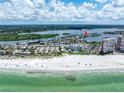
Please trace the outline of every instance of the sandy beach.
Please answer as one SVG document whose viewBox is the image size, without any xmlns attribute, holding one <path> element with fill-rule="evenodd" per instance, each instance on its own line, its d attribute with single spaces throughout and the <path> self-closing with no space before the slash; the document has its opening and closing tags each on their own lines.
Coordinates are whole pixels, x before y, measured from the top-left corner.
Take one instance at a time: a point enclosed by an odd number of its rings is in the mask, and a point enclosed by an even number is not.
<svg viewBox="0 0 124 93">
<path fill-rule="evenodd" d="M 35 72 L 39 71 L 43 72 L 45 71 L 52 72 L 56 72 L 73 71 L 100 71 L 111 70 L 124 71 L 124 59 L 123 55 L 114 55 L 99 56 L 93 55 L 89 56 L 77 55 L 66 55 L 68 56 L 56 57 L 47 59 L 37 58 L 31 59 L 27 58 L 25 59 L 21 58 L 15 59 L 0 59 L 0 70 L 8 70 L 25 71 L 30 71 Z"/>
</svg>

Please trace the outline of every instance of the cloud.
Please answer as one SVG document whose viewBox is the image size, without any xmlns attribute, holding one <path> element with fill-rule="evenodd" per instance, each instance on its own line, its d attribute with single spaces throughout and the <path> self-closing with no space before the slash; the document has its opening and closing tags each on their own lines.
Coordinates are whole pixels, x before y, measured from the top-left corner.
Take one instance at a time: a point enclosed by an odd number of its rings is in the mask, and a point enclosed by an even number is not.
<svg viewBox="0 0 124 93">
<path fill-rule="evenodd" d="M 48 22 L 72 22 L 76 21 L 83 22 L 99 22 L 115 20 L 119 20 L 124 18 L 124 1 L 122 0 L 114 0 L 110 3 L 107 3 L 107 0 L 96 0 L 96 2 L 98 2 L 102 4 L 102 8 L 98 9 L 97 4 L 97 3 L 88 2 L 84 2 L 80 5 L 78 5 L 78 6 L 71 2 L 67 4 L 59 0 L 51 0 L 47 3 L 46 4 L 45 0 L 7 0 L 5 3 L 1 4 L 0 5 L 0 20 L 7 21 L 5 20 L 20 21 L 35 20 L 43 22 L 47 21 Z"/>
<path fill-rule="evenodd" d="M 111 18 L 109 19 L 118 20 L 122 19 L 123 20 L 124 17 L 123 15 L 124 15 L 124 6 L 121 5 L 121 6 L 119 5 L 119 6 L 117 6 L 118 5 L 118 3 L 115 4 L 113 4 L 114 1 L 111 4 L 107 4 L 102 9 L 103 15 L 105 15 L 105 17 Z M 117 0 L 116 0 L 117 1 Z M 118 1 L 119 1 L 119 0 Z M 115 6 L 116 5 L 116 6 Z"/>
<path fill-rule="evenodd" d="M 30 19 L 34 12 L 34 6 L 32 2 L 30 1 L 32 0 L 23 0 L 25 1 L 19 0 L 8 0 L 6 3 L 2 4 L 0 4 L 0 11 L 4 14 L 1 16 L 1 20 L 5 20 L 3 19 L 8 20 L 17 20 Z"/>
<path fill-rule="evenodd" d="M 112 3 L 113 5 L 118 6 L 124 6 L 124 0 L 113 0 Z"/>
<path fill-rule="evenodd" d="M 89 8 L 96 8 L 97 6 L 97 4 L 89 3 L 90 2 L 85 2 L 81 5 L 84 7 Z"/>
<path fill-rule="evenodd" d="M 96 0 L 96 2 L 103 4 L 107 3 L 108 0 Z"/>
</svg>

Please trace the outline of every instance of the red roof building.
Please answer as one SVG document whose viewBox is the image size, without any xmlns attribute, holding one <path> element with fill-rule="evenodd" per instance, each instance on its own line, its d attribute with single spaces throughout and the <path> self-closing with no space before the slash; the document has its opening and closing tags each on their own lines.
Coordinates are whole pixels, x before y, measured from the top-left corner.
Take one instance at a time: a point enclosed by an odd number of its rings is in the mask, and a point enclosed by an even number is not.
<svg viewBox="0 0 124 93">
<path fill-rule="evenodd" d="M 83 34 L 86 38 L 89 34 L 87 31 L 84 31 Z"/>
</svg>

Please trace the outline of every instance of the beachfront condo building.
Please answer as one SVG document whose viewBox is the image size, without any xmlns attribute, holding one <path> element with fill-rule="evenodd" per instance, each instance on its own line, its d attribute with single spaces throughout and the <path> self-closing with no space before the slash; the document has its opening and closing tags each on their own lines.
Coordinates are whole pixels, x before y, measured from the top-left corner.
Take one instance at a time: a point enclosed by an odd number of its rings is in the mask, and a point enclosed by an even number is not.
<svg viewBox="0 0 124 93">
<path fill-rule="evenodd" d="M 118 37 L 116 46 L 119 51 L 124 52 L 124 36 L 123 35 L 119 35 Z"/>
<path fill-rule="evenodd" d="M 103 54 L 109 53 L 114 51 L 115 43 L 115 39 L 113 38 L 106 38 L 102 40 L 100 53 Z"/>
</svg>

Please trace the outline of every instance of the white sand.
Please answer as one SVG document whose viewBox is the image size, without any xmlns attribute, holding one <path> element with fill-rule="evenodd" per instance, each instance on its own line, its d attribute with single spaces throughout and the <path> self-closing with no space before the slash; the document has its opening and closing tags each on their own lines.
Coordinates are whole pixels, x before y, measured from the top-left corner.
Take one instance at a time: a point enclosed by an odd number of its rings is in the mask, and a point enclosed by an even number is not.
<svg viewBox="0 0 124 93">
<path fill-rule="evenodd" d="M 98 56 L 94 55 L 90 56 L 72 55 L 69 55 L 61 57 L 56 57 L 48 59 L 34 58 L 36 59 L 26 59 L 28 58 L 24 59 L 20 58 L 21 59 L 0 59 L 0 70 L 4 70 L 5 69 L 9 70 L 26 71 L 47 71 L 51 72 L 58 71 L 56 72 L 63 71 L 88 71 L 86 70 L 90 71 L 97 70 L 95 71 L 106 70 L 120 70 L 120 71 L 124 70 L 124 56 L 122 55 L 114 55 Z"/>
</svg>

